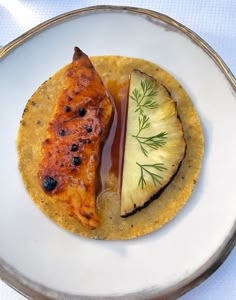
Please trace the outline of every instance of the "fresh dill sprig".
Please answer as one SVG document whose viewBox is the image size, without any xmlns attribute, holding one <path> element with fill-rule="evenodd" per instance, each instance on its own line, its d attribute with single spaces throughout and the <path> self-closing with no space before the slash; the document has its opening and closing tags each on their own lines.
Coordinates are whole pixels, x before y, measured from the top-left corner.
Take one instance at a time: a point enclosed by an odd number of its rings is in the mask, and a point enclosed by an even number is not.
<svg viewBox="0 0 236 300">
<path fill-rule="evenodd" d="M 136 135 L 132 135 L 138 142 L 144 155 L 148 158 L 148 150 L 149 148 L 157 150 L 157 149 L 165 144 L 167 136 L 167 132 L 163 132 L 150 136 L 144 136 L 142 131 L 152 126 L 149 117 L 144 113 L 144 109 L 155 109 L 159 107 L 158 103 L 153 99 L 157 94 L 154 83 L 150 80 L 144 79 L 146 80 L 141 81 L 141 88 L 134 88 L 130 96 L 131 99 L 136 102 L 135 112 L 139 114 L 138 121 L 138 131 Z M 158 184 L 162 185 L 161 181 L 163 178 L 159 173 L 167 169 L 165 168 L 163 163 L 145 164 L 141 164 L 136 162 L 140 169 L 140 176 L 138 184 L 143 189 L 147 182 L 147 177 L 151 177 L 151 179 L 155 187 Z"/>
<path fill-rule="evenodd" d="M 139 135 L 141 132 L 143 130 L 150 127 L 151 123 L 149 121 L 149 117 L 145 116 L 147 115 L 142 115 L 141 117 L 140 115 L 138 120 L 139 126 L 139 130 L 137 135 Z"/>
<path fill-rule="evenodd" d="M 147 156 L 148 154 L 148 150 L 145 148 L 149 147 L 153 149 L 157 149 L 162 146 L 166 143 L 165 139 L 167 138 L 167 134 L 166 132 L 162 132 L 153 136 L 145 137 L 140 135 L 143 130 L 150 127 L 151 124 L 148 117 L 145 115 L 140 115 L 138 119 L 139 129 L 137 134 L 136 135 L 132 135 L 138 142 L 144 155 Z"/>
<path fill-rule="evenodd" d="M 146 180 L 144 175 L 145 173 L 150 176 L 155 187 L 156 186 L 158 182 L 158 184 L 162 185 L 161 180 L 163 177 L 156 173 L 157 171 L 162 172 L 163 170 L 167 170 L 163 165 L 162 163 L 150 164 L 144 164 L 142 165 L 137 162 L 136 163 L 140 168 L 140 173 L 141 171 L 139 182 L 138 181 L 138 186 L 142 185 L 141 186 L 142 190 L 145 184 L 146 186 Z M 154 169 L 154 171 L 149 170 L 151 169 Z"/>
<path fill-rule="evenodd" d="M 166 142 L 167 134 L 166 132 L 162 132 L 158 134 L 153 136 L 145 137 L 137 135 L 135 136 L 133 135 L 139 143 L 142 151 L 145 156 L 148 156 L 148 151 L 146 148 L 148 147 L 156 150 L 160 147 L 162 147 Z"/>
<path fill-rule="evenodd" d="M 135 112 L 139 112 L 142 116 L 144 112 L 143 109 L 145 108 L 150 109 L 154 109 L 158 107 L 158 103 L 156 103 L 153 99 L 153 97 L 157 95 L 157 90 L 155 89 L 154 84 L 150 81 L 146 79 L 143 81 L 141 81 L 141 92 L 136 88 L 133 90 L 131 95 L 130 96 L 131 99 L 136 102 L 137 106 Z"/>
</svg>

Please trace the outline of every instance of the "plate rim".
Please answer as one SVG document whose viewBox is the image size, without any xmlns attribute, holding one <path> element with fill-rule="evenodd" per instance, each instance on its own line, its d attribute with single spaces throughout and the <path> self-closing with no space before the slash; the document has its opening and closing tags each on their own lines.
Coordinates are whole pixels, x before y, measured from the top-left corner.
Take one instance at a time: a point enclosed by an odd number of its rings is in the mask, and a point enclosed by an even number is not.
<svg viewBox="0 0 236 300">
<path fill-rule="evenodd" d="M 52 26 L 59 24 L 68 19 L 72 19 L 72 18 L 82 14 L 86 14 L 94 13 L 97 11 L 125 11 L 153 17 L 166 23 L 180 30 L 189 37 L 208 54 L 223 72 L 226 77 L 229 81 L 233 88 L 236 89 L 236 79 L 230 69 L 224 61 L 216 51 L 203 39 L 197 34 L 186 26 L 165 14 L 160 13 L 156 11 L 138 7 L 127 6 L 109 5 L 95 5 L 73 10 L 65 13 L 60 14 L 45 21 L 37 25 L 16 38 L 4 46 L 0 50 L 0 59 L 1 59 L 8 55 L 15 48 L 23 43 L 31 37 L 44 30 Z"/>
<path fill-rule="evenodd" d="M 223 73 L 233 89 L 236 93 L 236 79 L 229 68 L 215 50 L 205 41 L 201 37 L 184 25 L 172 18 L 164 14 L 151 10 L 143 8 L 127 6 L 105 5 L 95 5 L 73 10 L 56 16 L 41 23 L 24 33 L 0 49 L 0 60 L 4 59 L 9 53 L 29 39 L 44 30 L 63 22 L 86 14 L 89 15 L 98 12 L 125 12 L 143 15 L 160 20 L 177 29 L 186 35 L 198 46 L 203 49 L 206 54 L 212 59 Z M 188 283 L 179 282 L 177 285 L 168 289 L 164 290 L 164 294 L 155 294 L 155 289 L 150 291 L 153 297 L 155 295 L 157 300 L 164 297 L 175 298 L 181 296 L 200 284 L 216 271 L 226 259 L 236 244 L 236 220 L 232 228 L 232 229 L 221 246 L 222 249 L 217 253 L 213 254 L 201 268 L 205 266 L 204 270 L 199 271 L 199 269 L 194 273 L 196 274 L 200 273 L 199 275 Z M 56 291 L 41 285 L 27 278 L 26 278 L 0 258 L 0 279 L 12 288 L 29 299 L 47 300 L 54 299 L 54 297 L 45 295 L 45 291 L 48 295 L 56 293 L 67 299 L 94 299 L 94 297 L 88 296 L 80 296 Z M 149 289 L 124 295 L 128 299 L 143 294 L 143 296 L 148 296 Z M 117 295 L 106 297 L 102 296 L 103 299 L 119 299 L 123 296 Z M 35 284 L 39 290 L 34 289 Z"/>
</svg>

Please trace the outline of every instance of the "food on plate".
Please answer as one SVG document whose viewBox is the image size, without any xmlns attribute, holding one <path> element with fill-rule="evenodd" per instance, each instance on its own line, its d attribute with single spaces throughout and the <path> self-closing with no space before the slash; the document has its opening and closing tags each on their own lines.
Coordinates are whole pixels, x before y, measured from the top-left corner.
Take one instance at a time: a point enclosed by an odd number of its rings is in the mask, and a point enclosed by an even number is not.
<svg viewBox="0 0 236 300">
<path fill-rule="evenodd" d="M 151 232 L 161 227 L 175 216 L 189 198 L 199 175 L 203 152 L 203 134 L 197 113 L 190 99 L 178 81 L 167 72 L 155 64 L 141 59 L 118 56 L 100 56 L 87 58 L 77 47 L 74 61 L 57 72 L 39 87 L 27 103 L 20 125 L 17 142 L 19 158 L 19 168 L 25 185 L 31 197 L 41 210 L 52 220 L 65 229 L 85 237 L 97 239 L 131 239 Z M 146 89 L 150 92 L 143 103 L 139 103 L 143 95 L 138 95 Z M 88 187 L 81 186 L 81 181 L 86 182 Z M 89 118 L 89 129 L 84 125 Z M 93 154 L 92 164 L 87 164 Z M 95 113 L 100 106 L 102 113 Z M 73 65 L 80 66 L 74 72 Z M 83 102 L 87 107 L 80 107 Z M 86 84 L 92 85 L 87 89 Z M 99 88 L 94 86 L 95 81 Z M 87 76 L 81 76 L 85 72 Z"/>
<path fill-rule="evenodd" d="M 133 70 L 131 74 L 129 89 L 129 100 L 128 105 L 124 161 L 122 180 L 121 199 L 121 215 L 126 217 L 141 209 L 158 196 L 166 187 L 176 173 L 184 157 L 186 144 L 184 138 L 182 125 L 177 113 L 177 104 L 170 96 L 166 88 L 156 81 L 157 80 L 137 70 Z"/>
<path fill-rule="evenodd" d="M 63 86 L 57 98 L 52 116 L 48 125 L 46 138 L 43 142 L 41 152 L 42 157 L 39 166 L 38 176 L 41 185 L 46 193 L 58 201 L 63 201 L 67 206 L 67 210 L 85 226 L 92 228 L 97 228 L 99 221 L 96 212 L 96 194 L 99 182 L 97 174 L 100 158 L 100 153 L 102 144 L 107 134 L 112 116 L 112 103 L 100 78 L 87 56 L 76 46 L 72 63 L 67 69 L 65 73 Z"/>
</svg>

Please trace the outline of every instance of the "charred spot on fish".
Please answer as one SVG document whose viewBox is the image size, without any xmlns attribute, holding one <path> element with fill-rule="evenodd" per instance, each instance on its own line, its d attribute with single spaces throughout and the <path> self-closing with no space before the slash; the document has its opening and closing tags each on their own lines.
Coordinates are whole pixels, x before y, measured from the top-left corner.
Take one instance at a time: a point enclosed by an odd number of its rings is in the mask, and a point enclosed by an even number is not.
<svg viewBox="0 0 236 300">
<path fill-rule="evenodd" d="M 78 150 L 78 146 L 76 144 L 72 144 L 70 147 L 70 151 L 72 151 L 73 152 Z"/>
<path fill-rule="evenodd" d="M 48 138 L 47 137 L 44 141 L 45 144 L 49 144 L 50 143 L 50 139 Z"/>
<path fill-rule="evenodd" d="M 59 132 L 60 137 L 61 136 L 65 136 L 65 130 L 63 129 L 62 128 Z"/>
<path fill-rule="evenodd" d="M 67 98 L 68 101 L 71 101 L 73 98 L 72 97 L 68 95 Z"/>
<path fill-rule="evenodd" d="M 81 106 L 78 110 L 78 114 L 81 118 L 82 117 L 86 114 L 86 109 L 82 107 Z"/>
<path fill-rule="evenodd" d="M 90 218 L 91 220 L 91 215 L 87 213 L 83 212 L 85 213 L 82 213 L 82 214 L 85 218 L 89 220 Z"/>
<path fill-rule="evenodd" d="M 80 138 L 79 141 L 79 143 L 86 144 L 90 144 L 91 143 L 91 139 L 84 139 Z"/>
<path fill-rule="evenodd" d="M 94 69 L 94 66 L 92 64 L 88 64 L 87 67 L 90 69 Z"/>
<path fill-rule="evenodd" d="M 71 110 L 72 109 L 68 106 L 65 106 L 64 110 L 66 111 L 64 112 L 70 112 Z"/>
<path fill-rule="evenodd" d="M 57 184 L 57 182 L 53 177 L 47 176 L 43 179 L 43 183 L 42 183 L 44 191 L 52 191 L 54 188 L 55 190 L 55 188 Z"/>
<path fill-rule="evenodd" d="M 85 125 L 84 128 L 87 133 L 91 133 L 92 131 L 92 127 L 87 125 Z"/>
<path fill-rule="evenodd" d="M 79 157 L 73 157 L 72 160 L 72 164 L 76 166 L 79 166 L 81 163 L 81 158 Z"/>
<path fill-rule="evenodd" d="M 32 101 L 31 104 L 32 106 L 36 106 L 38 104 L 34 101 Z"/>
<path fill-rule="evenodd" d="M 90 144 L 91 142 L 91 140 L 89 139 L 84 139 L 80 138 L 78 141 L 80 142 L 78 143 L 86 144 Z"/>
<path fill-rule="evenodd" d="M 73 92 L 76 96 L 77 95 L 79 94 L 79 91 L 76 89 L 74 89 Z"/>
<path fill-rule="evenodd" d="M 85 143 L 85 139 L 79 138 L 78 142 L 79 140 L 79 143 Z"/>
<path fill-rule="evenodd" d="M 41 121 L 40 120 L 36 120 L 36 125 L 40 125 L 41 123 Z"/>
<path fill-rule="evenodd" d="M 77 47 L 74 47 L 74 50 L 73 61 L 76 60 L 80 59 L 81 56 L 85 54 Z"/>
<path fill-rule="evenodd" d="M 81 76 L 82 79 L 87 80 L 91 78 L 86 75 L 87 74 L 82 73 Z"/>
</svg>

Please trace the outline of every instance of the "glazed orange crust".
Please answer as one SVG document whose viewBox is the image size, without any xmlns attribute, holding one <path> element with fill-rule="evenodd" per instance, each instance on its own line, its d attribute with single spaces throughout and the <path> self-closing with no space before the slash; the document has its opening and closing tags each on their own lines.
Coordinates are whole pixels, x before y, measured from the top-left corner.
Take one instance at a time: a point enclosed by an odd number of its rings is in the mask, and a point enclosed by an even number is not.
<svg viewBox="0 0 236 300">
<path fill-rule="evenodd" d="M 112 103 L 100 78 L 89 59 L 77 46 L 75 50 L 72 63 L 66 70 L 64 77 L 64 83 L 57 100 L 52 118 L 48 126 L 47 133 L 47 137 L 42 144 L 41 152 L 42 158 L 39 165 L 38 176 L 41 186 L 48 195 L 66 203 L 70 214 L 76 218 L 85 226 L 91 228 L 96 228 L 99 223 L 98 217 L 96 211 L 96 196 L 99 185 L 97 170 L 100 160 L 100 155 L 102 144 L 106 137 L 112 116 Z M 51 188 L 46 186 L 45 180 L 49 178 L 55 183 Z"/>
</svg>

